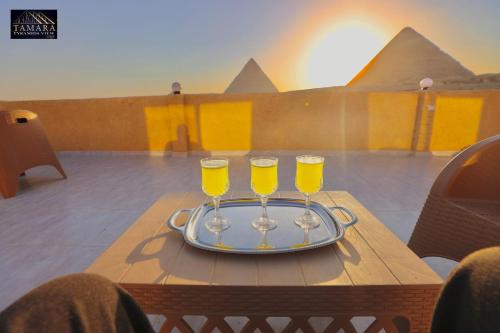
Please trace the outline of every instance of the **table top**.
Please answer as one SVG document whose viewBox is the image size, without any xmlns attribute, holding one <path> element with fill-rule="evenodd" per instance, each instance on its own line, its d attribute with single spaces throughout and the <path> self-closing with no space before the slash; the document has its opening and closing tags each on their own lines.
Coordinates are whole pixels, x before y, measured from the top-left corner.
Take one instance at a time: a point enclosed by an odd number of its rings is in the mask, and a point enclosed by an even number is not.
<svg viewBox="0 0 500 333">
<path fill-rule="evenodd" d="M 179 233 L 169 230 L 165 223 L 172 212 L 181 208 L 193 208 L 210 199 L 200 192 L 165 194 L 155 203 L 106 250 L 93 263 L 85 272 L 100 274 L 115 282 L 126 284 L 138 284 L 204 286 L 225 286 L 229 287 L 270 286 L 302 287 L 311 286 L 371 286 L 442 285 L 442 279 L 423 261 L 417 256 L 361 204 L 346 191 L 319 192 L 311 198 L 328 206 L 339 205 L 351 209 L 359 218 L 358 223 L 348 229 L 344 239 L 332 245 L 317 249 L 302 252 L 267 255 L 244 255 L 207 252 L 187 245 Z M 298 192 L 277 192 L 274 197 L 301 198 Z M 251 192 L 231 192 L 226 197 L 254 197 Z M 337 211 L 338 216 L 347 221 L 347 218 Z"/>
</svg>

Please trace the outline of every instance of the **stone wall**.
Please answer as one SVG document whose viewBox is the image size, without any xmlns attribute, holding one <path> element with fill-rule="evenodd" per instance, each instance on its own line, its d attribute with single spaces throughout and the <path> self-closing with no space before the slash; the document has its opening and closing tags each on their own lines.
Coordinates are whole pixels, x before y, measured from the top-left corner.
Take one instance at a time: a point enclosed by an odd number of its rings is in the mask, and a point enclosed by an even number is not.
<svg viewBox="0 0 500 333">
<path fill-rule="evenodd" d="M 38 113 L 52 144 L 56 150 L 71 151 L 139 151 L 146 150 L 157 152 L 216 151 L 228 151 L 239 152 L 274 150 L 352 150 L 455 151 L 486 137 L 500 133 L 500 90 L 405 92 L 361 91 L 339 88 L 326 88 L 279 93 L 253 94 L 189 94 L 185 95 L 90 99 L 0 102 L 0 107 L 6 109 L 27 109 Z"/>
</svg>

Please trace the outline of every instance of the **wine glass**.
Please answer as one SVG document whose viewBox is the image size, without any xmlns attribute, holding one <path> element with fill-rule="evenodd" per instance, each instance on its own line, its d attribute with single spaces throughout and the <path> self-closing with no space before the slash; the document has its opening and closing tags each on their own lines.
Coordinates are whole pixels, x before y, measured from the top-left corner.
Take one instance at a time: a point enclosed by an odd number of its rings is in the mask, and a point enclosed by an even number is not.
<svg viewBox="0 0 500 333">
<path fill-rule="evenodd" d="M 219 157 L 215 158 L 205 158 L 200 161 L 202 172 L 202 189 L 207 195 L 212 197 L 214 208 L 214 215 L 205 223 L 205 227 L 209 230 L 216 233 L 220 232 L 230 227 L 230 221 L 222 216 L 221 216 L 219 207 L 220 201 L 220 197 L 228 191 L 229 187 L 228 159 Z"/>
<path fill-rule="evenodd" d="M 305 195 L 305 210 L 304 214 L 295 218 L 295 224 L 306 230 L 317 228 L 321 222 L 319 218 L 311 213 L 310 208 L 310 199 L 311 195 L 319 192 L 323 185 L 323 175 L 324 157 L 308 155 L 296 156 L 296 174 L 295 185 L 299 192 Z"/>
<path fill-rule="evenodd" d="M 251 167 L 251 188 L 260 198 L 262 206 L 262 215 L 252 221 L 252 226 L 256 229 L 262 231 L 266 231 L 274 229 L 277 227 L 276 221 L 268 217 L 267 206 L 268 196 L 274 193 L 278 187 L 278 157 L 256 157 L 250 159 Z"/>
</svg>

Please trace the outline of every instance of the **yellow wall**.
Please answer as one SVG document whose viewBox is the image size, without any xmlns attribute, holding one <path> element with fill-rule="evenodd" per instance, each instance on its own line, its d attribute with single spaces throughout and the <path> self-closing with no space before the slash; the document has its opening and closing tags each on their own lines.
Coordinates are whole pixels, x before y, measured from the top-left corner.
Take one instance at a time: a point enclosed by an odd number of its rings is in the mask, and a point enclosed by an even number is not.
<svg viewBox="0 0 500 333">
<path fill-rule="evenodd" d="M 476 97 L 463 97 L 437 96 L 436 101 L 430 149 L 434 151 L 445 150 L 460 150 L 476 142 L 478 137 L 483 105 L 483 99 Z"/>
<path fill-rule="evenodd" d="M 500 132 L 500 90 L 450 91 L 428 91 L 421 113 L 417 113 L 418 98 L 419 92 L 391 92 L 357 91 L 339 88 L 325 88 L 281 93 L 259 94 L 206 94 L 73 100 L 0 102 L 0 107 L 6 109 L 27 109 L 38 113 L 53 146 L 58 150 L 88 150 L 133 151 L 140 150 L 165 151 L 333 150 L 410 150 L 414 139 L 415 119 L 421 116 L 417 140 L 417 150 L 447 151 L 460 149 L 476 141 Z M 429 105 L 434 105 L 436 110 L 428 109 Z"/>
<path fill-rule="evenodd" d="M 203 103 L 199 105 L 199 119 L 200 143 L 203 150 L 211 151 L 232 150 L 251 150 L 252 146 L 252 102 L 242 101 L 240 102 L 227 102 Z"/>
<path fill-rule="evenodd" d="M 370 94 L 368 103 L 369 107 L 368 113 L 369 125 L 369 140 L 368 145 L 370 149 L 388 149 L 407 150 L 411 148 L 412 139 L 414 128 L 418 96 L 413 93 L 407 93 L 395 94 L 379 92 Z"/>
<path fill-rule="evenodd" d="M 165 105 L 166 106 L 152 106 L 144 108 L 145 124 L 147 131 L 148 150 L 159 151 L 167 149 L 171 150 L 170 144 L 174 134 L 171 130 L 169 106 Z"/>
</svg>

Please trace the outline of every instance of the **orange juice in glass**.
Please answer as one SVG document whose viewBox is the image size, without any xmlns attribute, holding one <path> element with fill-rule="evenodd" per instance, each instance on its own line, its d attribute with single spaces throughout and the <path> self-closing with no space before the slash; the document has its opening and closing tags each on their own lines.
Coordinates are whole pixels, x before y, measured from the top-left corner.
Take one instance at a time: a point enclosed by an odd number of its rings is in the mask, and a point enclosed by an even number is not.
<svg viewBox="0 0 500 333">
<path fill-rule="evenodd" d="M 200 161 L 202 174 L 202 189 L 208 196 L 212 197 L 214 208 L 214 216 L 206 222 L 205 227 L 212 232 L 220 232 L 230 227 L 230 222 L 220 214 L 219 206 L 220 202 L 220 197 L 226 193 L 229 189 L 229 183 L 228 160 L 224 158 L 205 158 Z"/>
<path fill-rule="evenodd" d="M 311 214 L 310 209 L 310 199 L 311 195 L 320 191 L 323 185 L 323 175 L 324 157 L 308 155 L 304 155 L 296 157 L 296 174 L 295 185 L 298 191 L 305 195 L 306 198 L 305 203 L 305 210 L 304 215 L 299 216 L 295 219 L 295 223 L 302 228 L 307 230 L 315 228 L 320 225 L 320 221 L 318 217 Z"/>
<path fill-rule="evenodd" d="M 252 221 L 252 226 L 262 232 L 274 229 L 277 227 L 275 220 L 269 218 L 267 211 L 267 206 L 268 196 L 273 194 L 278 189 L 278 158 L 274 157 L 255 157 L 250 160 L 251 166 L 251 188 L 260 198 L 262 206 L 262 215 Z"/>
</svg>

